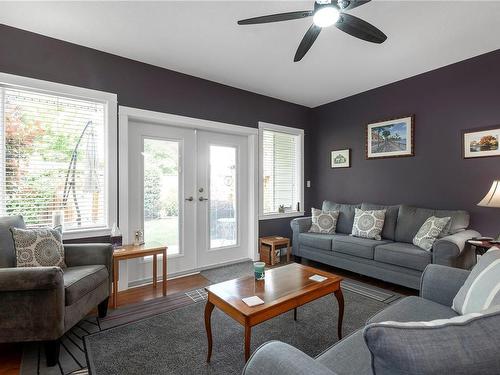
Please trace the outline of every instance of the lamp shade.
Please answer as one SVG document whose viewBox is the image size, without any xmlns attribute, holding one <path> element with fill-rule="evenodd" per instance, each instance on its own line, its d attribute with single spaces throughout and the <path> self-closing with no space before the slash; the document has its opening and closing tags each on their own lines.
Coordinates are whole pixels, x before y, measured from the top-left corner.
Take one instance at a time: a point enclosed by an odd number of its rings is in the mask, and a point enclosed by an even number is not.
<svg viewBox="0 0 500 375">
<path fill-rule="evenodd" d="M 478 203 L 478 206 L 493 207 L 500 207 L 500 180 L 494 180 L 490 189 L 483 199 Z"/>
</svg>

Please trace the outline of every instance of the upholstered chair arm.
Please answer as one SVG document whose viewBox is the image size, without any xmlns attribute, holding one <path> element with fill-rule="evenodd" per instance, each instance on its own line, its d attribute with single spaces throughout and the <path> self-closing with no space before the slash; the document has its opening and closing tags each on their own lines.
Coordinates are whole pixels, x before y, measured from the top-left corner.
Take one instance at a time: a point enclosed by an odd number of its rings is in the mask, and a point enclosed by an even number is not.
<svg viewBox="0 0 500 375">
<path fill-rule="evenodd" d="M 105 265 L 111 272 L 112 264 L 112 260 L 113 248 L 111 244 L 106 244 L 93 243 L 89 244 L 64 244 L 65 256 L 65 262 L 68 267 L 91 265 Z"/>
<path fill-rule="evenodd" d="M 0 292 L 30 291 L 35 290 L 45 290 L 50 289 L 63 288 L 63 273 L 60 267 L 21 267 L 17 268 L 0 268 Z"/>
<path fill-rule="evenodd" d="M 335 373 L 323 365 L 296 348 L 287 344 L 277 341 L 271 341 L 260 346 L 249 359 L 243 371 L 243 375 L 335 375 Z"/>
<path fill-rule="evenodd" d="M 0 342 L 40 341 L 57 339 L 64 334 L 64 307 L 65 303 L 63 273 L 60 267 L 29 267 L 24 268 L 0 268 Z"/>
<path fill-rule="evenodd" d="M 310 229 L 312 222 L 312 217 L 299 217 L 301 218 L 296 218 L 292 220 L 290 224 L 293 232 L 292 245 L 292 253 L 295 255 L 300 256 L 299 249 L 299 234 L 306 232 Z"/>
<path fill-rule="evenodd" d="M 452 306 L 453 300 L 459 290 L 465 282 L 471 271 L 439 265 L 435 265 L 431 264 L 426 267 L 421 277 L 420 292 L 420 296 L 424 298 L 441 304 L 447 306 Z"/>
<path fill-rule="evenodd" d="M 433 264 L 438 264 L 453 267 L 468 269 L 472 267 L 475 263 L 475 253 L 471 246 L 466 244 L 467 240 L 469 240 L 480 235 L 481 234 L 474 230 L 466 230 L 436 240 L 433 246 L 433 258 L 432 260 Z"/>
</svg>

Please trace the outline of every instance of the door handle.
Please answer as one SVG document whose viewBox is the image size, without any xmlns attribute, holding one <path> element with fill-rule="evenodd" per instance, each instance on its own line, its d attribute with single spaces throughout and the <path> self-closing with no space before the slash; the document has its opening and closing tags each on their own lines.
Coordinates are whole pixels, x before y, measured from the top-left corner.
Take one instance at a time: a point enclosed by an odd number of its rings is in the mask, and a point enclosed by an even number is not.
<svg viewBox="0 0 500 375">
<path fill-rule="evenodd" d="M 208 199 L 209 198 L 199 197 L 199 201 L 202 202 L 203 201 L 207 201 Z"/>
<path fill-rule="evenodd" d="M 189 198 L 185 198 L 186 201 L 190 201 L 190 202 L 194 200 L 194 199 L 191 195 Z"/>
</svg>

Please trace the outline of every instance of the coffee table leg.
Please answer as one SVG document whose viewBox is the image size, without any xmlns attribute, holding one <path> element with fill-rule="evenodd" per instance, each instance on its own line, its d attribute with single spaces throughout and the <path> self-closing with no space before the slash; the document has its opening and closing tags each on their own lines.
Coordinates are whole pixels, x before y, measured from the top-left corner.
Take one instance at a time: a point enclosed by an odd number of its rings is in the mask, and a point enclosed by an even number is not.
<svg viewBox="0 0 500 375">
<path fill-rule="evenodd" d="M 250 356 L 250 352 L 251 334 L 251 326 L 247 325 L 245 325 L 245 346 L 244 348 L 245 362 L 247 362 Z"/>
<path fill-rule="evenodd" d="M 205 308 L 205 325 L 207 336 L 208 345 L 207 358 L 207 362 L 210 362 L 210 360 L 212 352 L 212 342 L 211 321 L 211 315 L 214 308 L 214 305 L 209 301 L 207 301 Z"/>
<path fill-rule="evenodd" d="M 294 308 L 294 319 L 296 322 L 297 318 L 297 308 Z"/>
<path fill-rule="evenodd" d="M 336 298 L 338 302 L 339 309 L 338 326 L 338 336 L 339 340 L 342 339 L 342 326 L 344 311 L 344 300 L 342 290 L 339 288 L 338 290 L 334 292 Z"/>
</svg>

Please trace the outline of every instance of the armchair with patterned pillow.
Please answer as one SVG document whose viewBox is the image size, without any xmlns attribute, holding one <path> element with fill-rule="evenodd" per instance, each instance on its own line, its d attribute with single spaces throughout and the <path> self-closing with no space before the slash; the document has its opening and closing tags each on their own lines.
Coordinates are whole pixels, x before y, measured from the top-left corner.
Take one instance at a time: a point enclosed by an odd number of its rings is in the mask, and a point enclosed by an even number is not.
<svg viewBox="0 0 500 375">
<path fill-rule="evenodd" d="M 35 341 L 44 342 L 48 367 L 57 364 L 59 353 L 59 339 L 71 328 L 97 306 L 100 318 L 106 316 L 111 286 L 112 248 L 111 244 L 80 244 L 64 245 L 64 268 L 54 266 L 16 267 L 16 251 L 11 228 L 26 228 L 22 216 L 0 217 L 0 343 L 11 342 L 28 342 Z"/>
</svg>

